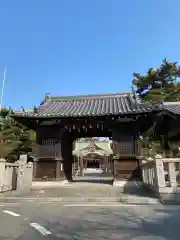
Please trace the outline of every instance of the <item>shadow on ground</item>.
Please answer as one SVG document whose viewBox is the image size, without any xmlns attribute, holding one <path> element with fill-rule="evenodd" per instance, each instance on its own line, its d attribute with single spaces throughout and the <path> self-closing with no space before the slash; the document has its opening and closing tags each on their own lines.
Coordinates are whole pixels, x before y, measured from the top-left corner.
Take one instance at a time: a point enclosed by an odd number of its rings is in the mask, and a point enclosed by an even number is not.
<svg viewBox="0 0 180 240">
<path fill-rule="evenodd" d="M 142 174 L 138 172 L 139 170 L 140 169 L 135 169 L 133 172 L 131 177 L 126 179 L 127 181 L 127 182 L 124 186 L 122 193 L 130 195 L 133 195 L 142 197 L 146 197 L 157 198 L 152 190 L 148 189 L 142 185 L 142 179 L 138 177 L 139 173 L 140 175 Z"/>
<path fill-rule="evenodd" d="M 137 183 L 133 181 L 128 181 L 124 186 L 122 193 L 129 195 L 132 195 L 142 197 L 146 197 L 157 198 L 153 191 L 144 187 L 144 186 Z"/>
</svg>

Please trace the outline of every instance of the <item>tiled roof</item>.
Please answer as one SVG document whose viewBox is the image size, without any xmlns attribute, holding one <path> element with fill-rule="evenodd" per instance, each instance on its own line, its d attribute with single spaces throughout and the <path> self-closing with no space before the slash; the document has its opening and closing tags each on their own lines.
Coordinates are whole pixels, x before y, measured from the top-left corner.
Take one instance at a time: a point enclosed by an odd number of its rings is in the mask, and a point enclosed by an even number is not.
<svg viewBox="0 0 180 240">
<path fill-rule="evenodd" d="M 174 114 L 178 114 L 176 115 L 180 114 L 180 102 L 164 102 L 162 107 L 163 109 L 168 111 Z"/>
<path fill-rule="evenodd" d="M 140 113 L 144 112 L 153 111 L 154 109 L 152 105 L 142 104 L 139 103 L 134 99 L 132 94 L 128 93 L 120 93 L 116 94 L 92 95 L 75 96 L 65 97 L 49 97 L 39 108 L 38 113 L 34 113 L 28 112 L 18 113 L 18 116 L 27 117 L 57 117 L 61 118 L 66 117 L 77 117 L 96 116 L 115 115 Z"/>
</svg>

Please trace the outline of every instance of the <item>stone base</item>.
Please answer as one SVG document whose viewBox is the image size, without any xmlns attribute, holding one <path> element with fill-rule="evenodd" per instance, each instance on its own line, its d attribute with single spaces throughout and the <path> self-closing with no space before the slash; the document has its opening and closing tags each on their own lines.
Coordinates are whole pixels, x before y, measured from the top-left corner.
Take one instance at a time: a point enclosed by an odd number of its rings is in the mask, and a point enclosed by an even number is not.
<svg viewBox="0 0 180 240">
<path fill-rule="evenodd" d="M 162 204 L 169 205 L 180 205 L 180 193 L 160 193 L 159 195 L 159 199 Z"/>
</svg>

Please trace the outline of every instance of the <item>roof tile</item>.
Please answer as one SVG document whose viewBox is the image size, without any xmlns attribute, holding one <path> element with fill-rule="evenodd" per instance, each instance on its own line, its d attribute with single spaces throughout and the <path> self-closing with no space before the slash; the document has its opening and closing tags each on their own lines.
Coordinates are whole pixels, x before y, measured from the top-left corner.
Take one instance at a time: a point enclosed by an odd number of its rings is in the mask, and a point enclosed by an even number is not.
<svg viewBox="0 0 180 240">
<path fill-rule="evenodd" d="M 164 109 L 174 114 L 175 114 L 179 115 L 180 113 L 180 102 L 164 102 L 163 105 L 163 109 Z"/>
<path fill-rule="evenodd" d="M 78 96 L 70 97 L 49 97 L 48 100 L 39 107 L 39 113 L 24 112 L 18 115 L 30 117 L 80 117 L 93 116 L 116 115 L 132 113 L 140 113 L 150 111 L 153 109 L 152 105 L 142 104 L 139 103 L 134 99 L 132 94 L 127 93 L 117 94 L 95 95 Z"/>
</svg>

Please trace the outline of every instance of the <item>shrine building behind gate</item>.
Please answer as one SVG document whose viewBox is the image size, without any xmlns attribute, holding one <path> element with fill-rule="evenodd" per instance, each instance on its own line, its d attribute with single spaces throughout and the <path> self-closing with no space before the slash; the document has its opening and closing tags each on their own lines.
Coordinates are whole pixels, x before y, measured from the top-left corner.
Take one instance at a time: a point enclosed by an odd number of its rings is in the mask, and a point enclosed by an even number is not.
<svg viewBox="0 0 180 240">
<path fill-rule="evenodd" d="M 76 141 L 75 143 L 75 147 L 73 151 L 74 161 L 74 165 L 75 169 L 79 170 L 79 175 L 83 175 L 83 169 L 92 168 L 99 169 L 103 170 L 104 174 L 107 175 L 107 173 L 113 174 L 112 172 L 113 168 L 112 164 L 113 164 L 112 158 L 113 152 L 111 148 L 111 141 L 97 141 L 99 140 L 93 141 L 95 140 L 88 141 L 84 141 L 80 140 L 82 141 Z"/>
</svg>

